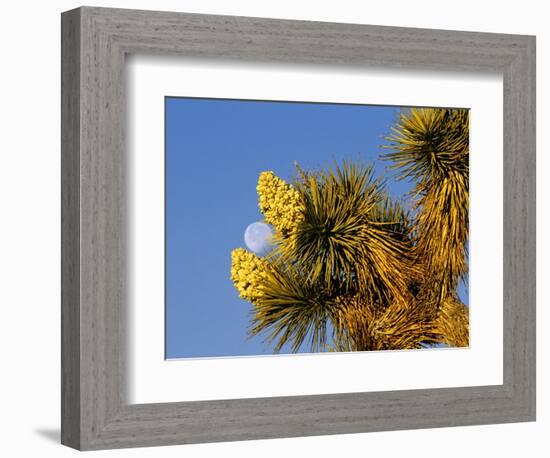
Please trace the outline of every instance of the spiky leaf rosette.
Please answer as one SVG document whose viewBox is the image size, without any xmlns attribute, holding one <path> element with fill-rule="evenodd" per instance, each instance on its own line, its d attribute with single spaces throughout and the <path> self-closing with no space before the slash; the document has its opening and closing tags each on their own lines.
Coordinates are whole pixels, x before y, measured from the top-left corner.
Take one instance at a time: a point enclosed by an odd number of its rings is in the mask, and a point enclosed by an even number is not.
<svg viewBox="0 0 550 458">
<path fill-rule="evenodd" d="M 417 191 L 422 192 L 430 181 L 453 172 L 468 174 L 469 139 L 469 110 L 465 109 L 413 108 L 400 113 L 398 121 L 392 129 L 392 133 L 387 139 L 390 143 L 389 148 L 394 151 L 385 156 L 395 162 L 394 168 L 399 169 L 401 178 L 413 178 L 417 184 Z"/>
<path fill-rule="evenodd" d="M 407 289 L 412 270 L 410 255 L 410 241 L 406 235 L 406 220 L 403 211 L 384 194 L 381 182 L 374 179 L 372 166 L 364 166 L 357 163 L 344 163 L 341 167 L 337 165 L 331 169 L 310 175 L 296 186 L 303 206 L 301 220 L 293 230 L 293 244 L 280 244 L 278 252 L 287 264 L 297 265 L 304 271 L 309 273 L 312 282 L 323 284 L 326 289 L 351 294 L 362 294 L 374 302 L 388 302 L 394 297 L 402 295 Z"/>
<path fill-rule="evenodd" d="M 335 308 L 330 295 L 323 289 L 321 285 L 312 283 L 306 274 L 293 267 L 283 266 L 273 263 L 262 283 L 262 297 L 256 302 L 252 312 L 252 319 L 249 331 L 250 336 L 261 334 L 267 335 L 265 341 L 269 343 L 275 343 L 274 352 L 279 352 L 286 343 L 290 344 L 292 352 L 297 352 L 304 343 L 313 351 L 324 351 L 328 340 L 327 328 L 328 322 L 334 322 Z"/>
<path fill-rule="evenodd" d="M 392 135 L 387 138 L 393 151 L 384 157 L 394 162 L 393 167 L 398 170 L 400 179 L 413 179 L 416 183 L 413 194 L 415 201 L 416 218 L 414 223 L 416 260 L 426 269 L 426 277 L 431 283 L 430 287 L 436 289 L 440 302 L 455 292 L 458 283 L 467 273 L 467 256 L 469 187 L 468 181 L 469 165 L 469 111 L 465 109 L 418 109 L 414 108 L 401 113 Z"/>
</svg>

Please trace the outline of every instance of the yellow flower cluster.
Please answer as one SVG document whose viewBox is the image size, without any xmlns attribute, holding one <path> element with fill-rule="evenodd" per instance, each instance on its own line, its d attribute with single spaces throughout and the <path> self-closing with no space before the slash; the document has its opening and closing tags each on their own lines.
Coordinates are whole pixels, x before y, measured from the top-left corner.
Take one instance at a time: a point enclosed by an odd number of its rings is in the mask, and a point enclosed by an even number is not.
<svg viewBox="0 0 550 458">
<path fill-rule="evenodd" d="M 257 190 L 259 198 L 259 206 L 261 211 L 265 217 L 265 221 L 275 227 L 281 234 L 289 234 L 302 217 L 300 197 L 297 191 L 289 184 L 275 175 L 271 170 L 260 174 L 257 186 Z"/>
<path fill-rule="evenodd" d="M 231 278 L 235 286 L 239 293 L 240 297 L 253 303 L 259 299 L 262 294 L 261 285 L 267 274 L 268 265 L 266 260 L 259 257 L 254 254 L 249 252 L 243 248 L 237 248 L 232 251 L 232 255 Z"/>
</svg>

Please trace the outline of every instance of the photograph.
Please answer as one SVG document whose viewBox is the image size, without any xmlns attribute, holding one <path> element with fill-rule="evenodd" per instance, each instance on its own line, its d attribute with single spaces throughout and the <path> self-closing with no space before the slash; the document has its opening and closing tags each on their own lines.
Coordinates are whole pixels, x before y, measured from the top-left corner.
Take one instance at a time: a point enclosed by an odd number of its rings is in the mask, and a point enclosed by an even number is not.
<svg viewBox="0 0 550 458">
<path fill-rule="evenodd" d="M 453 347 L 469 347 L 468 253 L 469 235 L 469 108 L 459 107 L 422 107 L 290 101 L 251 100 L 165 96 L 165 359 L 228 357 L 304 353 L 442 349 Z"/>
</svg>

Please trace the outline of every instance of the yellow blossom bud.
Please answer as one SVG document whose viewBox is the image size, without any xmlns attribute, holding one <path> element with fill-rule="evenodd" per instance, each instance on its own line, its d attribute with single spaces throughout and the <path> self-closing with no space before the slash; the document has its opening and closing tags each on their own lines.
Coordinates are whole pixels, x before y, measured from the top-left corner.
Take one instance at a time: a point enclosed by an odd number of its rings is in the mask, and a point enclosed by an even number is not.
<svg viewBox="0 0 550 458">
<path fill-rule="evenodd" d="M 231 278 L 235 287 L 239 293 L 240 297 L 254 303 L 262 296 L 262 282 L 265 278 L 267 274 L 268 264 L 266 260 L 255 255 L 242 248 L 233 249 L 231 256 L 232 257 Z"/>
<path fill-rule="evenodd" d="M 278 177 L 271 170 L 260 174 L 257 187 L 259 199 L 259 206 L 261 211 L 265 217 L 266 222 L 275 227 L 277 231 L 283 234 L 288 234 L 302 218 L 301 205 L 299 194 L 294 187 Z"/>
</svg>

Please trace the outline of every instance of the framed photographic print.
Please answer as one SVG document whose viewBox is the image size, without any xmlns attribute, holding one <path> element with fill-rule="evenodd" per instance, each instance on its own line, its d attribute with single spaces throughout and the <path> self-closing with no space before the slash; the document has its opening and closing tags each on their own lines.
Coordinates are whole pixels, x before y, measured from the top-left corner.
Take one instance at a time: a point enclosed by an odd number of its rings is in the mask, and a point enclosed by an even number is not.
<svg viewBox="0 0 550 458">
<path fill-rule="evenodd" d="M 535 420 L 535 38 L 524 36 L 82 7 L 62 14 L 62 443 L 81 450 L 346 433 Z"/>
<path fill-rule="evenodd" d="M 206 357 L 301 352 L 399 350 L 428 348 L 438 345 L 469 347 L 467 280 L 469 111 L 462 108 L 427 108 L 226 99 L 167 97 L 165 103 L 166 354 L 167 358 Z M 451 156 L 445 161 L 431 163 L 426 153 L 434 137 L 434 158 L 441 151 Z M 401 171 L 393 178 L 384 174 L 383 159 Z M 409 305 L 417 299 L 424 305 Z M 433 301 L 429 311 L 422 308 Z"/>
</svg>

